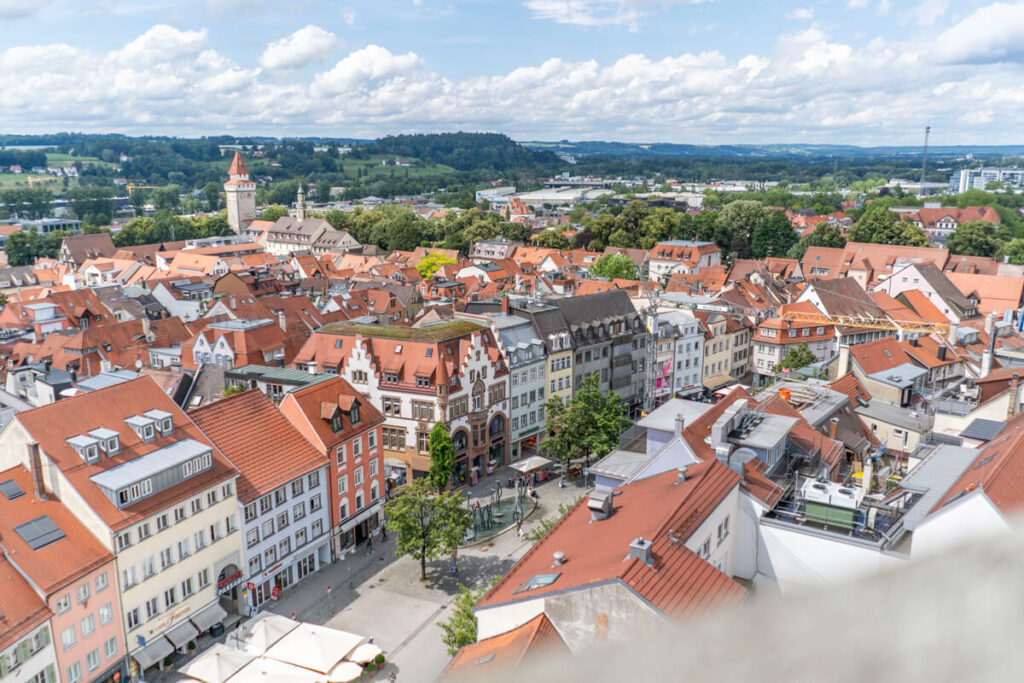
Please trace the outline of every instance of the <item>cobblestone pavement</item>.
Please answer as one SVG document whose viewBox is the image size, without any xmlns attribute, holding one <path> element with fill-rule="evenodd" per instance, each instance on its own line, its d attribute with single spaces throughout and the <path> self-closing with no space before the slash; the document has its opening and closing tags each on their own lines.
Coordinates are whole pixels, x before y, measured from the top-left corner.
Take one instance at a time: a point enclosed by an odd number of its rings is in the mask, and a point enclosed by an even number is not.
<svg viewBox="0 0 1024 683">
<path fill-rule="evenodd" d="M 346 557 L 304 579 L 284 592 L 279 601 L 267 604 L 265 610 L 304 621 L 326 625 L 370 637 L 386 652 L 388 662 L 376 679 L 383 680 L 394 670 L 399 681 L 434 681 L 449 660 L 437 622 L 446 620 L 446 610 L 462 584 L 474 589 L 486 586 L 491 580 L 504 574 L 531 546 L 524 536 L 543 519 L 556 516 L 560 504 L 573 502 L 586 491 L 583 480 L 577 479 L 560 488 L 556 477 L 536 486 L 539 497 L 536 507 L 523 524 L 524 539 L 519 539 L 513 527 L 479 544 L 460 549 L 458 555 L 458 577 L 451 575 L 449 558 L 427 563 L 427 582 L 421 581 L 419 563 L 408 557 L 396 558 L 394 536 L 390 534 L 385 542 L 378 533 L 371 549 L 364 544 Z M 469 490 L 470 498 L 485 498 L 496 482 L 506 483 L 510 471 L 506 468 L 482 480 Z M 153 683 L 180 679 L 163 672 L 146 678 Z M 215 639 L 204 638 L 200 648 L 208 647 Z M 176 668 L 188 660 L 183 658 L 175 662 Z"/>
</svg>

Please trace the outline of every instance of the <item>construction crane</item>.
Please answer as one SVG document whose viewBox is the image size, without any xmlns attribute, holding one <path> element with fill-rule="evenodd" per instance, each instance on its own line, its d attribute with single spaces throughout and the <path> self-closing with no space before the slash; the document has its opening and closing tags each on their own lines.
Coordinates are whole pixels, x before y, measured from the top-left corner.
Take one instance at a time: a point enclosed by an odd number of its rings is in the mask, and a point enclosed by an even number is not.
<svg viewBox="0 0 1024 683">
<path fill-rule="evenodd" d="M 897 320 L 857 315 L 829 315 L 822 313 L 816 313 L 792 311 L 781 314 L 779 318 L 785 321 L 815 323 L 825 325 L 837 325 L 851 327 L 909 332 L 927 334 L 935 333 L 946 334 L 950 324 L 941 322 Z"/>
</svg>

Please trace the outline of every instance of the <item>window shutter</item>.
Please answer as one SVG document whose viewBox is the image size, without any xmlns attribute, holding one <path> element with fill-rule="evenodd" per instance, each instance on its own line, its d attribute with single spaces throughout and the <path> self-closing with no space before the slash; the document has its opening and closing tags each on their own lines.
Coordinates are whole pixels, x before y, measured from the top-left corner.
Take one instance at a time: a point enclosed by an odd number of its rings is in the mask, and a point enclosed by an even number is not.
<svg viewBox="0 0 1024 683">
<path fill-rule="evenodd" d="M 51 633 L 50 628 L 44 628 L 40 633 L 40 640 L 43 647 L 50 645 L 51 641 Z"/>
<path fill-rule="evenodd" d="M 57 679 L 54 665 L 51 664 L 46 667 L 45 671 L 45 675 L 46 683 L 57 683 Z"/>
<path fill-rule="evenodd" d="M 21 662 L 27 662 L 31 655 L 31 647 L 30 642 L 26 639 L 21 642 L 17 645 L 19 656 Z"/>
<path fill-rule="evenodd" d="M 8 657 L 5 655 L 0 655 L 0 678 L 6 677 L 8 670 Z"/>
</svg>

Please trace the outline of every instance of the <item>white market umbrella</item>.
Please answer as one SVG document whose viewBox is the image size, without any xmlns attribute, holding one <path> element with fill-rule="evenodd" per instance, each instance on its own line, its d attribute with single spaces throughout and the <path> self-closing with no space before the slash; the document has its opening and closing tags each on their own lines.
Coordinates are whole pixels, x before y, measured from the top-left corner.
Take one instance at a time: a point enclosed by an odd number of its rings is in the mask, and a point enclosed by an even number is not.
<svg viewBox="0 0 1024 683">
<path fill-rule="evenodd" d="M 223 683 L 245 666 L 252 662 L 254 656 L 219 643 L 216 644 L 182 667 L 178 671 L 182 674 L 206 683 Z"/>
<path fill-rule="evenodd" d="M 355 648 L 348 656 L 347 660 L 361 664 L 364 664 L 373 661 L 383 651 L 379 647 L 371 643 L 365 643 Z"/>
<path fill-rule="evenodd" d="M 226 642 L 229 646 L 257 656 L 261 655 L 276 643 L 299 626 L 300 622 L 269 612 L 263 612 L 243 624 L 237 629 L 229 634 Z"/>
<path fill-rule="evenodd" d="M 249 664 L 241 669 L 229 679 L 227 683 L 321 683 L 324 677 L 306 669 L 272 659 L 257 657 Z"/>
<path fill-rule="evenodd" d="M 363 667 L 351 661 L 343 661 L 335 666 L 327 675 L 327 679 L 328 683 L 348 683 L 357 679 L 364 673 Z"/>
<path fill-rule="evenodd" d="M 364 637 L 336 629 L 303 623 L 282 638 L 265 652 L 265 656 L 325 674 L 350 654 L 363 641 Z"/>
</svg>

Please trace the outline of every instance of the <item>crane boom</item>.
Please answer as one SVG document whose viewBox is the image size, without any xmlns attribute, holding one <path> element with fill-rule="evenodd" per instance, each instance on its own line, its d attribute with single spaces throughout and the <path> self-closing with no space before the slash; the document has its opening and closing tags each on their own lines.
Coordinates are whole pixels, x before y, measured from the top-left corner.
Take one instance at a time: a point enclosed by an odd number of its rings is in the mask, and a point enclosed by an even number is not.
<svg viewBox="0 0 1024 683">
<path fill-rule="evenodd" d="M 816 323 L 873 329 L 879 329 L 921 333 L 928 334 L 933 333 L 944 334 L 948 332 L 949 324 L 940 322 L 895 320 L 887 318 L 875 318 L 856 315 L 827 315 L 823 313 L 797 312 L 793 311 L 784 313 L 779 316 L 784 321 Z"/>
</svg>

